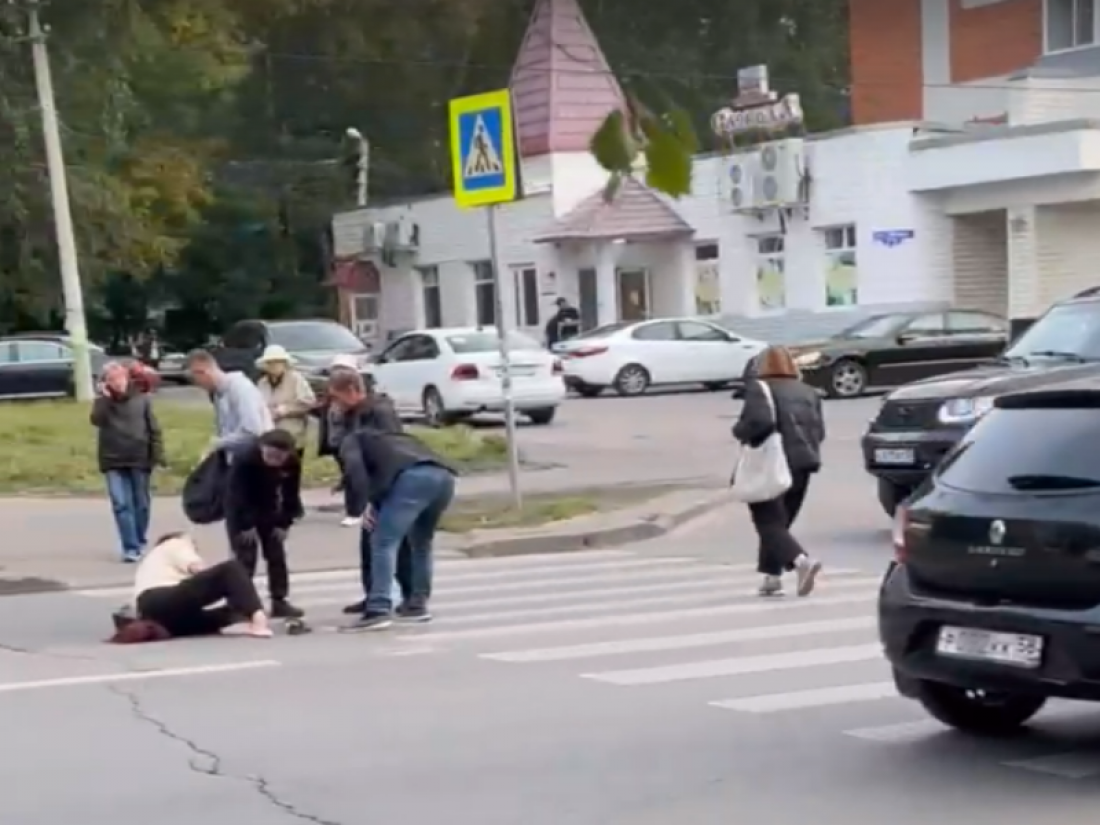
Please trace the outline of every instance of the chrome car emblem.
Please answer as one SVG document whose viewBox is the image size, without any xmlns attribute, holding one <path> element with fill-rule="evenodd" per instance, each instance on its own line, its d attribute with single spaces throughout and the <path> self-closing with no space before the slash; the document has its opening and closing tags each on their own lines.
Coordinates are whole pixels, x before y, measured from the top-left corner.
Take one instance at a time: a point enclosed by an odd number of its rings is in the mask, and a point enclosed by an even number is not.
<svg viewBox="0 0 1100 825">
<path fill-rule="evenodd" d="M 1005 523 L 1000 520 L 995 520 L 990 524 L 989 538 L 992 545 L 999 546 L 1003 543 L 1007 532 Z"/>
</svg>

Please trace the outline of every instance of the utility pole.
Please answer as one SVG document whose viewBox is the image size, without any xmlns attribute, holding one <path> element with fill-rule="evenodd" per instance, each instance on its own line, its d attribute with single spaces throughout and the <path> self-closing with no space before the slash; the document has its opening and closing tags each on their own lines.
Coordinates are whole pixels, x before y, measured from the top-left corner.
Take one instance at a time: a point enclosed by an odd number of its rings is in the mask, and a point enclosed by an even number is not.
<svg viewBox="0 0 1100 825">
<path fill-rule="evenodd" d="M 347 137 L 357 142 L 359 147 L 357 169 L 357 206 L 362 209 L 368 206 L 368 190 L 370 155 L 370 143 L 358 129 L 351 127 L 346 130 Z"/>
<path fill-rule="evenodd" d="M 82 290 L 62 146 L 47 45 L 47 30 L 42 25 L 39 14 L 40 0 L 28 0 L 28 33 L 31 44 L 36 87 L 41 114 L 62 282 L 66 325 L 73 354 L 75 394 L 78 401 L 90 402 L 95 395 L 90 358 L 90 352 Z"/>
</svg>

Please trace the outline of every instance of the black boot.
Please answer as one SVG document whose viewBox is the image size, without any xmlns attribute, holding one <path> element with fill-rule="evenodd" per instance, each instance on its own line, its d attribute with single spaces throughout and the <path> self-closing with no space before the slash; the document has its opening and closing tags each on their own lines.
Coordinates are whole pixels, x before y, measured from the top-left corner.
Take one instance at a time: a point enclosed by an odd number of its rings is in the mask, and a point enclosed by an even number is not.
<svg viewBox="0 0 1100 825">
<path fill-rule="evenodd" d="M 271 607 L 271 617 L 277 619 L 300 619 L 305 615 L 304 611 L 294 606 L 287 599 L 273 599 Z"/>
</svg>

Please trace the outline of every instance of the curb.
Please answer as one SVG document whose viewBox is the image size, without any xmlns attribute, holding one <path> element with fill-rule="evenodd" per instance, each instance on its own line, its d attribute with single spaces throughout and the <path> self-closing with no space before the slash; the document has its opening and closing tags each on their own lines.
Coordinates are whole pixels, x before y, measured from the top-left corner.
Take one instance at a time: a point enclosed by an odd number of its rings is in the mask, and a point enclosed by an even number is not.
<svg viewBox="0 0 1100 825">
<path fill-rule="evenodd" d="M 606 549 L 665 536 L 687 523 L 710 513 L 732 501 L 724 489 L 675 512 L 638 517 L 621 524 L 602 527 L 596 526 L 554 530 L 500 539 L 479 540 L 476 535 L 465 545 L 455 549 L 468 558 L 487 558 L 577 552 L 598 549 Z M 589 517 L 582 517 L 578 522 Z"/>
</svg>

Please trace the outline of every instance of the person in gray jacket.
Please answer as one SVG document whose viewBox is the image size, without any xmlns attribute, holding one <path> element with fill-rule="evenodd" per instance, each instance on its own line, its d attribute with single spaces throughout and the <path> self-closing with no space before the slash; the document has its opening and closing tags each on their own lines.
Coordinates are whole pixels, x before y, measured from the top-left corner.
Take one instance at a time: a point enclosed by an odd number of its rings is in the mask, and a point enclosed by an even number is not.
<svg viewBox="0 0 1100 825">
<path fill-rule="evenodd" d="M 821 398 L 815 389 L 804 383 L 790 353 L 784 347 L 769 347 L 756 358 L 756 375 L 747 383 L 741 415 L 733 430 L 734 437 L 743 445 L 758 447 L 777 431 L 781 437 L 793 484 L 786 493 L 772 500 L 749 505 L 753 523 L 759 537 L 758 570 L 764 577 L 759 593 L 763 596 L 783 595 L 782 574 L 789 571 L 797 572 L 797 594 L 804 597 L 812 592 L 822 564 L 808 555 L 790 530 L 801 509 L 812 477 L 821 467 L 821 446 L 826 436 Z M 764 388 L 765 383 L 776 406 L 774 414 Z"/>
</svg>

